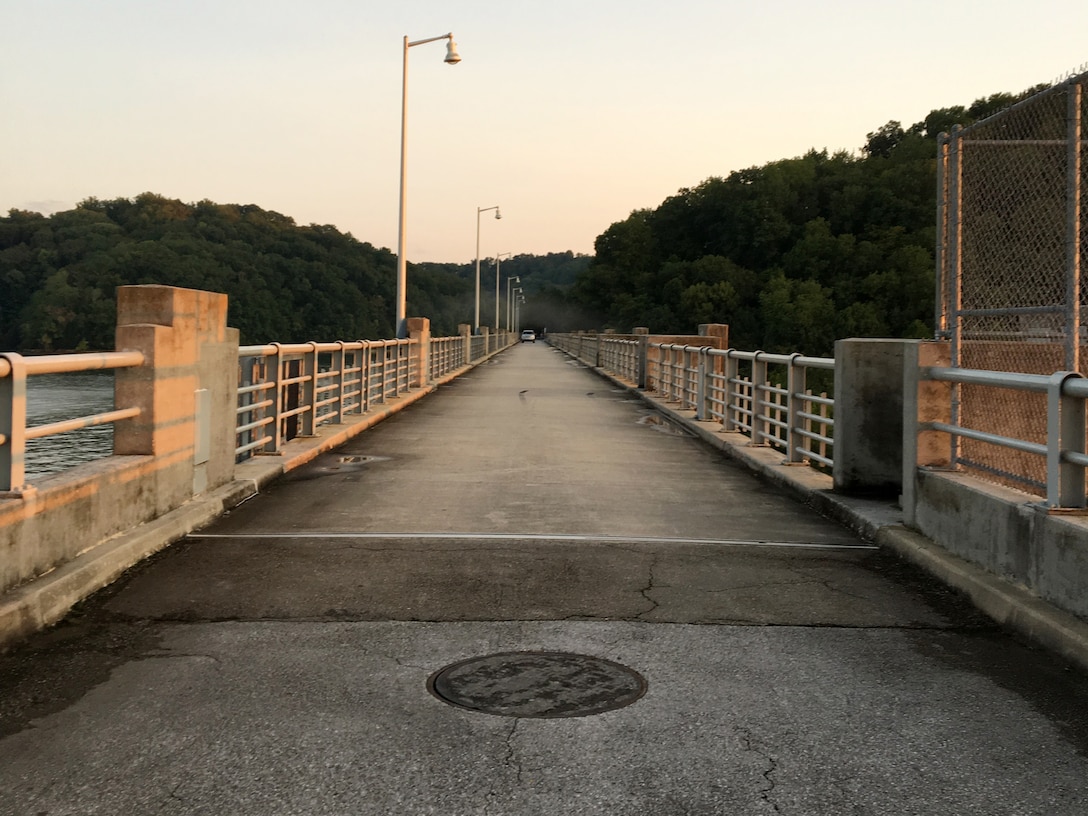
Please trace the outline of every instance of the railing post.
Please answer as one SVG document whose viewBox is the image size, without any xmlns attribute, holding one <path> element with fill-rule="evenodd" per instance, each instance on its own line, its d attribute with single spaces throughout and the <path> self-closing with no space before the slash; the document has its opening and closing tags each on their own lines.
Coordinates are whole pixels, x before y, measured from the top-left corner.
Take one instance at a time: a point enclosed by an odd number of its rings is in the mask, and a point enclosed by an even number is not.
<svg viewBox="0 0 1088 816">
<path fill-rule="evenodd" d="M 739 360 L 734 355 L 735 349 L 727 349 L 724 366 L 724 383 L 723 430 L 729 432 L 735 431 L 737 423 L 737 394 L 735 390 L 739 376 Z"/>
<path fill-rule="evenodd" d="M 371 394 L 371 343 L 368 339 L 360 341 L 361 347 L 359 352 L 360 356 L 359 362 L 360 374 L 360 393 L 359 397 L 360 407 L 360 413 L 365 413 L 370 410 Z"/>
<path fill-rule="evenodd" d="M 766 438 L 768 434 L 768 425 L 765 410 L 765 392 L 768 375 L 768 363 L 760 357 L 766 353 L 761 350 L 754 352 L 752 363 L 752 382 L 751 399 L 752 411 L 751 424 L 752 432 L 751 439 L 749 444 L 753 446 L 767 446 Z"/>
<path fill-rule="evenodd" d="M 345 394 L 346 342 L 337 340 L 338 351 L 332 352 L 332 359 L 333 369 L 336 373 L 336 400 L 335 423 L 342 424 L 344 420 L 345 408 Z"/>
<path fill-rule="evenodd" d="M 699 421 L 707 421 L 709 413 L 709 359 L 710 347 L 702 347 L 698 353 L 697 377 L 696 392 L 695 419 Z"/>
<path fill-rule="evenodd" d="M 303 353 L 301 364 L 302 369 L 300 373 L 305 379 L 300 383 L 299 394 L 300 405 L 306 406 L 310 409 L 300 415 L 301 419 L 299 435 L 305 437 L 314 437 L 317 420 L 317 389 L 318 363 L 318 344 L 314 342 L 309 342 L 310 350 Z"/>
<path fill-rule="evenodd" d="M 1048 388 L 1047 445 L 1047 506 L 1053 508 L 1084 508 L 1086 504 L 1085 485 L 1085 474 L 1083 466 L 1063 460 L 1063 450 L 1081 453 L 1085 452 L 1085 408 L 1083 399 L 1063 394 L 1065 383 L 1072 379 L 1080 379 L 1081 375 L 1076 372 L 1065 371 L 1052 374 Z"/>
<path fill-rule="evenodd" d="M 23 496 L 27 489 L 25 482 L 26 381 L 25 364 L 21 355 L 14 353 L 0 354 L 0 366 L 8 369 L 6 376 L 0 371 L 0 438 L 0 493 L 0 497 Z"/>
<path fill-rule="evenodd" d="M 637 386 L 640 390 L 646 390 L 648 379 L 648 359 L 649 337 L 649 329 L 645 327 L 637 327 L 632 331 L 637 337 L 638 346 L 637 349 L 637 378 L 636 382 Z"/>
<path fill-rule="evenodd" d="M 272 439 L 265 448 L 264 453 L 280 453 L 284 432 L 281 426 L 281 419 L 284 408 L 284 402 L 283 385 L 284 373 L 283 369 L 284 363 L 281 343 L 275 342 L 271 344 L 276 350 L 269 364 L 269 358 L 265 358 L 267 366 L 271 364 L 273 404 L 271 408 L 273 422 L 269 424 L 273 430 Z M 266 367 L 266 379 L 269 373 Z"/>
<path fill-rule="evenodd" d="M 917 508 L 917 476 L 919 467 L 948 467 L 951 463 L 947 438 L 949 434 L 934 430 L 921 431 L 919 425 L 924 422 L 950 423 L 952 391 L 950 383 L 928 380 L 923 377 L 923 369 L 931 367 L 948 367 L 951 361 L 951 346 L 949 342 L 929 341 L 903 341 L 903 437 L 902 446 L 901 503 L 904 521 L 907 526 L 916 526 Z M 840 432 L 837 424 L 835 439 L 835 464 L 839 469 L 840 449 Z M 836 375 L 836 411 L 841 394 L 837 370 Z M 836 365 L 840 359 L 837 347 Z"/>
<path fill-rule="evenodd" d="M 798 353 L 790 354 L 790 361 L 788 365 L 787 386 L 787 431 L 786 435 L 787 455 L 786 462 L 792 464 L 806 463 L 807 458 L 801 450 L 804 437 L 797 432 L 802 426 L 801 414 L 806 390 L 806 367 L 797 364 L 796 360 L 804 355 Z"/>
</svg>

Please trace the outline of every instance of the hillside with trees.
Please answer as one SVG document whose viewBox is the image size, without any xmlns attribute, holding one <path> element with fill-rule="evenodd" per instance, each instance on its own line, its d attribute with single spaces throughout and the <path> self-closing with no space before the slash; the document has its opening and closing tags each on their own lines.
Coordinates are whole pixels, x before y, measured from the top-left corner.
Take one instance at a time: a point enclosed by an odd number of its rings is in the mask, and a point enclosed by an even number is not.
<svg viewBox="0 0 1088 816">
<path fill-rule="evenodd" d="M 47 216 L 13 209 L 0 223 L 0 348 L 36 351 L 113 348 L 116 286 L 154 283 L 223 292 L 230 296 L 229 324 L 240 329 L 243 344 L 393 337 L 396 256 L 327 225 L 298 226 L 290 217 L 252 205 L 219 204 L 205 200 L 191 205 L 147 192 L 133 199 L 85 200 L 74 209 Z M 472 320 L 474 263 L 452 264 L 409 264 L 407 300 L 410 313 L 428 316 L 437 335 L 456 334 L 458 324 Z M 578 272 L 588 266 L 588 257 L 561 253 L 547 256 L 517 256 L 502 263 L 501 274 L 522 275 L 527 290 L 557 284 L 569 289 Z M 483 314 L 494 314 L 492 295 Z"/>
<path fill-rule="evenodd" d="M 850 336 L 923 337 L 932 335 L 937 134 L 957 124 L 967 125 L 1021 98 L 999 93 L 968 106 L 938 109 L 907 129 L 895 120 L 868 134 L 860 153 L 817 151 L 708 179 L 608 227 L 595 241 L 595 256 L 562 253 L 517 255 L 501 262 L 500 313 L 505 321 L 506 278 L 516 276 L 529 299 L 522 313 L 522 326 L 554 330 L 647 327 L 658 333 L 692 333 L 700 322 L 730 323 L 732 344 L 740 348 L 830 354 L 835 339 Z M 253 205 L 219 204 L 205 200 L 191 205 L 147 192 L 133 199 L 85 200 L 74 209 L 49 216 L 13 209 L 0 223 L 0 347 L 42 351 L 112 348 L 117 285 L 157 283 L 224 292 L 230 296 L 229 324 L 240 329 L 243 343 L 392 337 L 396 256 L 328 225 L 298 226 L 291 218 Z M 409 264 L 408 313 L 429 316 L 436 335 L 452 334 L 473 316 L 475 263 Z M 481 323 L 489 326 L 494 316 L 494 265 L 488 258 L 481 267 Z"/>
<path fill-rule="evenodd" d="M 937 135 L 957 124 L 966 125 L 1006 107 L 1019 97 L 1001 93 L 962 107 L 934 110 L 925 120 L 906 128 L 893 120 L 869 135 L 859 155 L 812 150 L 805 155 L 710 178 L 665 200 L 657 209 L 638 210 L 597 237 L 593 262 L 575 286 L 568 302 L 602 326 L 624 331 L 640 324 L 662 333 L 691 333 L 704 322 L 723 322 L 731 325 L 731 343 L 739 348 L 830 355 L 836 337 L 931 337 L 934 306 L 934 262 Z"/>
</svg>

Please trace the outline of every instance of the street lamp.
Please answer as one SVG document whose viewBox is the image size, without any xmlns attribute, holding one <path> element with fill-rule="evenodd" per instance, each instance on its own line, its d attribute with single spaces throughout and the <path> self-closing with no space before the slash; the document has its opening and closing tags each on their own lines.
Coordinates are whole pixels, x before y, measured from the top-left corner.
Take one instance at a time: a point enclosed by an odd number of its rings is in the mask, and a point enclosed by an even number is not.
<svg viewBox="0 0 1088 816">
<path fill-rule="evenodd" d="M 479 333 L 480 319 L 480 216 L 482 212 L 494 210 L 496 220 L 501 219 L 501 212 L 498 205 L 484 208 L 477 207 L 476 253 L 475 273 L 475 306 L 473 330 L 474 335 Z"/>
<path fill-rule="evenodd" d="M 397 339 L 407 337 L 406 306 L 406 258 L 405 251 L 406 237 L 405 233 L 406 199 L 406 123 L 408 52 L 411 47 L 441 40 L 448 40 L 447 53 L 444 61 L 448 64 L 456 64 L 461 61 L 452 33 L 411 42 L 406 35 L 403 40 L 402 118 L 401 125 L 400 186 L 398 234 L 396 307 L 395 327 Z"/>
<path fill-rule="evenodd" d="M 520 277 L 516 276 L 512 276 L 507 278 L 507 314 L 506 327 L 508 332 L 511 331 L 513 326 L 512 317 L 511 286 L 511 282 L 520 283 Z"/>
<path fill-rule="evenodd" d="M 495 317 L 494 328 L 497 333 L 500 328 L 500 259 L 503 257 L 510 257 L 513 253 L 507 252 L 496 255 L 495 260 L 496 275 L 495 278 Z"/>
<path fill-rule="evenodd" d="M 516 332 L 520 330 L 519 309 L 519 305 L 524 299 L 522 294 L 523 290 L 520 286 L 513 289 L 514 297 L 513 311 L 514 321 L 514 331 Z"/>
</svg>

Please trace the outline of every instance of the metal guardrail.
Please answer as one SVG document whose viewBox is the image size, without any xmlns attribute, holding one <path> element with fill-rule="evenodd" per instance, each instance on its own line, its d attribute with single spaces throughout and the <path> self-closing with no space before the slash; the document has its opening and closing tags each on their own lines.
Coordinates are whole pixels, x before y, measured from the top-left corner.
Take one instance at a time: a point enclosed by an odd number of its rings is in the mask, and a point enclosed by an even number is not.
<svg viewBox="0 0 1088 816">
<path fill-rule="evenodd" d="M 103 352 L 27 357 L 14 353 L 0 354 L 0 492 L 17 491 L 25 488 L 25 446 L 27 441 L 116 422 L 140 416 L 141 410 L 136 407 L 125 407 L 106 412 L 30 427 L 26 426 L 26 379 L 36 375 L 83 372 L 139 366 L 144 364 L 144 354 L 137 352 Z"/>
<path fill-rule="evenodd" d="M 489 345 L 496 351 L 513 343 L 516 335 L 501 332 L 490 336 L 431 338 L 425 371 L 421 371 L 419 341 L 411 339 L 242 346 L 239 350 L 239 380 L 236 429 L 236 461 L 244 460 L 258 452 L 276 453 L 288 439 L 312 434 L 321 425 L 342 422 L 346 415 L 363 413 L 425 382 L 432 382 L 489 354 Z M 123 406 L 116 410 L 32 427 L 26 425 L 26 378 L 33 375 L 82 372 L 144 365 L 144 355 L 138 352 L 103 352 L 25 357 L 15 353 L 0 354 L 0 493 L 24 490 L 26 441 L 138 417 L 141 409 Z"/>
<path fill-rule="evenodd" d="M 342 423 L 347 415 L 360 415 L 427 382 L 431 382 L 487 355 L 489 344 L 498 350 L 512 344 L 513 334 L 503 333 L 469 337 L 467 360 L 465 336 L 430 338 L 427 371 L 420 371 L 420 340 L 411 339 L 247 346 L 239 348 L 239 378 L 235 459 L 242 462 L 257 453 L 278 453 L 286 442 L 300 436 L 312 436 L 321 425 Z"/>
<path fill-rule="evenodd" d="M 1085 401 L 1088 397 L 1088 380 L 1078 373 L 1066 371 L 1043 375 L 943 367 L 924 367 L 919 370 L 919 379 L 963 385 L 982 385 L 1010 391 L 1023 391 L 1046 395 L 1046 440 L 1045 444 L 966 427 L 959 423 L 932 421 L 916 423 L 919 431 L 936 431 L 949 434 L 952 448 L 950 460 L 954 465 L 960 460 L 957 451 L 959 439 L 969 439 L 1042 457 L 1046 463 L 1046 482 L 1040 486 L 1016 474 L 1004 472 L 994 474 L 1044 490 L 1047 506 L 1054 508 L 1083 508 L 1087 506 L 1085 469 L 1088 465 L 1086 450 L 1086 412 Z"/>
<path fill-rule="evenodd" d="M 239 380 L 235 454 L 238 460 L 249 458 L 254 451 L 277 453 L 285 442 L 300 436 L 311 436 L 322 424 L 342 422 L 346 414 L 362 414 L 372 405 L 397 396 L 418 381 L 416 341 L 394 340 L 293 344 L 273 344 L 239 347 Z"/>
<path fill-rule="evenodd" d="M 723 431 L 747 434 L 753 445 L 768 446 L 781 450 L 789 463 L 813 463 L 830 469 L 833 465 L 834 400 L 826 392 L 814 394 L 806 387 L 807 371 L 811 369 L 834 371 L 834 359 L 714 348 L 706 346 L 651 342 L 651 336 L 617 336 L 589 334 L 552 334 L 549 342 L 580 360 L 678 404 L 682 410 L 693 410 L 697 420 L 720 422 Z"/>
<path fill-rule="evenodd" d="M 769 446 L 782 451 L 790 463 L 814 462 L 828 468 L 833 466 L 834 399 L 825 393 L 814 394 L 806 388 L 807 371 L 811 369 L 834 370 L 834 359 L 810 357 L 796 353 L 787 355 L 755 351 L 725 350 L 687 345 L 649 343 L 647 359 L 647 389 L 660 393 L 683 409 L 695 411 L 696 420 L 720 422 L 724 432 L 739 432 L 749 437 L 753 445 Z"/>
</svg>

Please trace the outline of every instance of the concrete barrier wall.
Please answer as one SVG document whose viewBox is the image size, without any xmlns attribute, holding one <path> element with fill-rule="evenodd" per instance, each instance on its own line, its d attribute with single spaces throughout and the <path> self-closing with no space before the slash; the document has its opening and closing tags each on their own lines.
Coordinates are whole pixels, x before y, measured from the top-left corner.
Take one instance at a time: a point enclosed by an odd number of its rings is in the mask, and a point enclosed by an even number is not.
<svg viewBox="0 0 1088 816">
<path fill-rule="evenodd" d="M 988 484 L 965 474 L 935 472 L 921 470 L 916 481 L 915 528 L 950 552 L 1000 577 L 1026 588 L 1041 599 L 1088 621 L 1088 520 L 1084 516 L 1050 512 L 1035 496 L 994 484 Z"/>
</svg>

